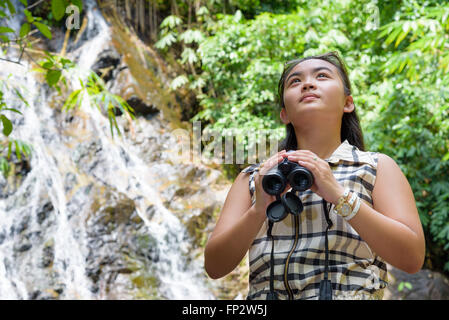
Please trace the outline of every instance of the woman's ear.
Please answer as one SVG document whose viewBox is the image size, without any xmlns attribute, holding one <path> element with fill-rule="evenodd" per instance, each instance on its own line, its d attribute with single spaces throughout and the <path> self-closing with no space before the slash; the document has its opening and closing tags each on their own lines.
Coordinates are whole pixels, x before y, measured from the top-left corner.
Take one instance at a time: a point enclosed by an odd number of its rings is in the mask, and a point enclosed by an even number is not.
<svg viewBox="0 0 449 320">
<path fill-rule="evenodd" d="M 283 123 L 286 124 L 290 123 L 285 107 L 283 107 L 280 112 L 280 117 Z"/>
<path fill-rule="evenodd" d="M 343 111 L 346 113 L 351 113 L 354 109 L 355 107 L 353 101 L 353 97 L 350 95 L 346 97 L 346 100 L 345 105 Z"/>
</svg>

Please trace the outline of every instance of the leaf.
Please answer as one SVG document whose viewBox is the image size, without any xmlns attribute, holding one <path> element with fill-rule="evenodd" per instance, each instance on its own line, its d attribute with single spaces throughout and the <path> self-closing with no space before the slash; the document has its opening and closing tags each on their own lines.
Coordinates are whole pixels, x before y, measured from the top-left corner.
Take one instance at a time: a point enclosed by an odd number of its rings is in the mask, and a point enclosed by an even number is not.
<svg viewBox="0 0 449 320">
<path fill-rule="evenodd" d="M 15 109 L 11 108 L 6 108 L 2 109 L 3 110 L 1 111 L 6 110 L 12 111 L 18 113 L 22 115 L 23 114 L 19 111 Z"/>
<path fill-rule="evenodd" d="M 188 61 L 191 65 L 192 64 L 198 61 L 198 59 L 196 55 L 194 50 L 191 48 L 185 48 L 182 53 L 181 56 L 182 58 L 181 63 L 184 64 Z"/>
<path fill-rule="evenodd" d="M 403 24 L 401 32 L 396 40 L 395 45 L 395 47 L 399 47 L 398 46 L 407 35 L 409 32 L 411 28 L 411 24 L 408 21 Z"/>
<path fill-rule="evenodd" d="M 0 157 L 0 170 L 6 178 L 7 174 L 8 175 L 10 168 L 10 166 L 8 162 L 4 157 Z"/>
<path fill-rule="evenodd" d="M 24 13 L 26 17 L 28 22 L 31 23 L 33 23 L 34 22 L 34 18 L 29 10 L 25 9 L 24 8 Z"/>
<path fill-rule="evenodd" d="M 46 75 L 46 79 L 49 86 L 53 86 L 58 82 L 62 72 L 60 71 L 62 70 L 49 70 Z"/>
<path fill-rule="evenodd" d="M 442 159 L 443 163 L 444 162 L 449 160 L 449 152 L 447 152 Z"/>
<path fill-rule="evenodd" d="M 169 29 L 173 29 L 174 28 L 182 23 L 182 19 L 177 16 L 173 15 L 169 15 L 163 20 L 160 26 L 161 29 L 165 28 Z"/>
<path fill-rule="evenodd" d="M 22 145 L 22 152 L 26 155 L 24 156 L 28 157 L 30 156 L 32 152 L 31 148 L 28 144 L 24 143 Z"/>
<path fill-rule="evenodd" d="M 25 37 L 30 31 L 30 27 L 31 27 L 29 23 L 25 23 L 21 26 L 20 31 L 20 37 Z"/>
<path fill-rule="evenodd" d="M 48 60 L 46 61 L 42 64 L 42 66 L 43 68 L 49 70 L 54 66 L 54 63 L 52 61 Z"/>
<path fill-rule="evenodd" d="M 163 49 L 169 46 L 177 41 L 175 34 L 172 32 L 170 32 L 158 41 L 155 44 L 156 48 L 161 49 Z"/>
<path fill-rule="evenodd" d="M 19 161 L 21 160 L 20 146 L 20 142 L 17 140 L 14 141 L 16 148 L 16 155 Z"/>
<path fill-rule="evenodd" d="M 8 27 L 6 27 L 0 26 L 0 33 L 14 33 L 14 30 Z"/>
<path fill-rule="evenodd" d="M 65 102 L 62 108 L 62 110 L 69 110 L 77 106 L 79 101 L 79 94 L 80 96 L 80 93 L 82 98 L 82 94 L 81 94 L 83 90 L 81 89 L 77 90 L 76 90 L 71 93 Z"/>
<path fill-rule="evenodd" d="M 203 41 L 204 39 L 203 33 L 201 31 L 197 30 L 189 30 L 191 29 L 187 30 L 178 37 L 186 43 L 190 43 L 195 42 L 199 43 Z"/>
<path fill-rule="evenodd" d="M 79 8 L 80 14 L 83 8 L 83 5 L 82 0 L 71 0 L 71 3 Z"/>
<path fill-rule="evenodd" d="M 187 83 L 188 83 L 188 80 L 186 76 L 185 75 L 181 75 L 172 80 L 170 87 L 172 90 L 176 90 L 177 88 L 182 86 Z"/>
<path fill-rule="evenodd" d="M 12 15 L 16 14 L 16 11 L 14 6 L 11 2 L 10 0 L 6 0 L 9 10 L 11 14 Z"/>
<path fill-rule="evenodd" d="M 209 10 L 206 8 L 208 7 L 202 6 L 196 11 L 196 15 L 198 16 L 205 15 L 209 14 Z"/>
<path fill-rule="evenodd" d="M 10 141 L 9 142 L 8 147 L 8 151 L 7 158 L 10 159 L 12 151 L 12 143 L 14 142 Z"/>
<path fill-rule="evenodd" d="M 62 19 L 65 13 L 66 5 L 67 5 L 66 1 L 62 0 L 52 0 L 51 3 L 51 7 L 52 13 L 55 19 L 58 21 Z"/>
<path fill-rule="evenodd" d="M 48 26 L 39 22 L 34 21 L 33 23 L 39 30 L 43 35 L 49 39 L 52 39 L 52 35 L 50 30 Z"/>
<path fill-rule="evenodd" d="M 0 115 L 3 125 L 3 133 L 5 136 L 9 136 L 12 131 L 13 127 L 11 122 L 6 116 L 2 115 Z"/>
<path fill-rule="evenodd" d="M 395 40 L 398 35 L 402 32 L 402 28 L 397 28 L 392 31 L 383 44 L 388 45 Z"/>
</svg>

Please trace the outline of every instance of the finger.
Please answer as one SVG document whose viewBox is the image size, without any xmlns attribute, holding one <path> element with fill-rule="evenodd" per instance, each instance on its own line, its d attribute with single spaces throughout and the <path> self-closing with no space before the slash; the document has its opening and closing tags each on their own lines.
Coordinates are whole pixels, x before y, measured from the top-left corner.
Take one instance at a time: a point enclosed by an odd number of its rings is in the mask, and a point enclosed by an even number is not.
<svg viewBox="0 0 449 320">
<path fill-rule="evenodd" d="M 318 167 L 319 165 L 315 162 L 317 161 L 309 160 L 298 160 L 297 163 L 302 166 L 311 171 L 314 176 L 317 174 Z"/>
<path fill-rule="evenodd" d="M 261 174 L 264 173 L 268 172 L 270 169 L 281 161 L 287 156 L 285 150 L 282 150 L 271 157 L 269 158 L 261 164 L 260 170 Z"/>
<path fill-rule="evenodd" d="M 259 173 L 262 175 L 264 175 L 275 166 L 281 162 L 282 162 L 284 158 L 282 155 L 279 155 L 275 158 L 271 158 L 265 163 L 263 167 L 260 171 Z"/>
<path fill-rule="evenodd" d="M 314 158 L 318 158 L 316 159 L 320 158 L 314 153 L 309 150 L 296 150 L 296 151 L 289 153 L 288 152 L 288 156 L 297 157 L 307 157 L 307 158 L 311 157 L 312 159 Z"/>
<path fill-rule="evenodd" d="M 309 161 L 319 162 L 321 159 L 319 157 L 311 155 L 303 154 L 301 155 L 296 155 L 288 156 L 288 160 L 297 162 L 298 161 L 306 161 L 311 162 Z"/>
</svg>

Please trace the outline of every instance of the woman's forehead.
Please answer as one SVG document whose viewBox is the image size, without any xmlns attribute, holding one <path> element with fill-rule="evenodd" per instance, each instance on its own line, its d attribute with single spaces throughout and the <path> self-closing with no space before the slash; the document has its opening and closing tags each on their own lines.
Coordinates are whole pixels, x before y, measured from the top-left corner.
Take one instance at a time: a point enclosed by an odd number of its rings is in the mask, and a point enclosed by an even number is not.
<svg viewBox="0 0 449 320">
<path fill-rule="evenodd" d="M 294 66 L 290 71 L 289 74 L 293 72 L 300 72 L 307 73 L 312 72 L 318 68 L 320 67 L 324 67 L 330 69 L 332 73 L 338 72 L 335 66 L 331 63 L 327 61 L 320 59 L 309 59 L 304 61 L 303 61 Z"/>
</svg>

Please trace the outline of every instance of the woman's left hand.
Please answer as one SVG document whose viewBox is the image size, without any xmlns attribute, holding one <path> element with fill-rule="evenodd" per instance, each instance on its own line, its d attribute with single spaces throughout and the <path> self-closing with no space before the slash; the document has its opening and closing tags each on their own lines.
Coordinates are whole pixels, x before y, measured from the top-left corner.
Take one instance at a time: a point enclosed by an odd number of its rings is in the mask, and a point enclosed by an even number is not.
<svg viewBox="0 0 449 320">
<path fill-rule="evenodd" d="M 312 152 L 308 150 L 296 150 L 288 154 L 288 160 L 295 162 L 311 171 L 314 178 L 314 182 L 310 190 L 323 198 L 327 201 L 336 204 L 339 197 L 344 193 L 344 189 L 335 178 L 329 165 L 326 161 L 320 158 Z"/>
</svg>

